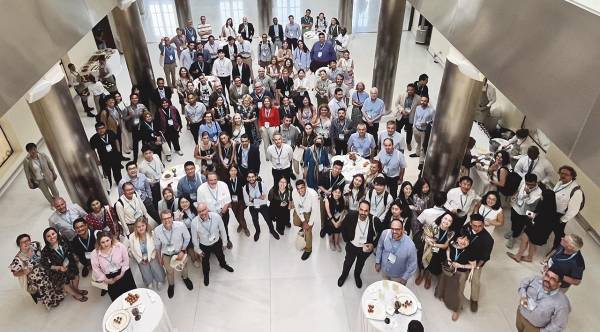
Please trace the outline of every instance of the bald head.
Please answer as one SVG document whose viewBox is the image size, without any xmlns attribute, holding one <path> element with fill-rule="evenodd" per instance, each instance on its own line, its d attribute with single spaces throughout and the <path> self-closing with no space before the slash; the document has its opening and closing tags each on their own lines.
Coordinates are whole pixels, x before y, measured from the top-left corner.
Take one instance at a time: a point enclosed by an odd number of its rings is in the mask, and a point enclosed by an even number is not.
<svg viewBox="0 0 600 332">
<path fill-rule="evenodd" d="M 395 240 L 399 240 L 402 238 L 404 231 L 403 225 L 401 221 L 397 219 L 391 221 L 390 227 L 392 234 L 392 238 Z"/>
<path fill-rule="evenodd" d="M 378 96 L 378 89 L 376 87 L 372 87 L 369 92 L 370 94 L 371 99 L 375 100 Z"/>
<path fill-rule="evenodd" d="M 66 201 L 61 197 L 55 197 L 53 201 L 53 205 L 57 212 L 61 213 L 61 214 L 66 212 L 67 210 Z"/>
</svg>

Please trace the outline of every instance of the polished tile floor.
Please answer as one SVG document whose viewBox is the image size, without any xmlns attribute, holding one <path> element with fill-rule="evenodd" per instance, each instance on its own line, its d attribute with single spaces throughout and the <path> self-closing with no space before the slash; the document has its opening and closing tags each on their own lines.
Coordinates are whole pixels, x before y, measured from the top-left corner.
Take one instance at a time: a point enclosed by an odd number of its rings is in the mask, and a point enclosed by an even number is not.
<svg viewBox="0 0 600 332">
<path fill-rule="evenodd" d="M 196 287 L 190 293 L 180 280 L 176 281 L 175 297 L 168 300 L 165 289 L 161 293 L 167 310 L 178 331 L 242 332 L 316 331 L 343 332 L 356 330 L 361 291 L 355 287 L 351 276 L 341 289 L 335 284 L 343 263 L 343 253 L 331 251 L 325 240 L 315 239 L 313 255 L 306 261 L 300 261 L 300 252 L 294 248 L 294 233 L 298 228 L 292 228 L 278 242 L 264 234 L 257 243 L 232 231 L 233 250 L 226 252 L 227 261 L 236 270 L 232 274 L 225 272 L 213 261 L 210 287 L 204 287 L 200 269 L 190 267 L 190 276 Z M 433 290 L 417 287 L 411 279 L 408 284 L 423 303 L 423 322 L 427 331 L 514 331 L 514 318 L 518 298 L 516 291 L 520 279 L 540 271 L 537 263 L 516 264 L 505 255 L 503 228 L 494 233 L 496 243 L 491 260 L 482 276 L 483 286 L 479 312 L 474 315 L 466 308 L 458 322 L 452 322 L 445 306 L 433 297 Z M 100 331 L 101 320 L 110 300 L 89 286 L 89 278 L 82 280 L 82 287 L 90 290 L 90 300 L 84 305 L 68 297 L 58 308 L 48 312 L 40 305 L 35 305 L 6 269 L 0 276 L 0 319 L 5 331 Z M 14 243 L 15 236 L 26 231 L 39 241 L 51 212 L 41 193 L 28 190 L 23 174 L 19 175 L 0 199 L 2 218 L 0 230 L 0 256 L 7 266 L 17 250 Z M 600 250 L 578 225 L 570 223 L 568 230 L 582 235 L 586 243 L 583 252 L 588 264 L 583 283 L 568 292 L 573 307 L 567 331 L 595 331 L 600 324 L 600 317 L 596 313 L 600 301 L 597 296 L 600 282 L 596 277 L 600 270 L 594 263 L 600 260 Z M 412 32 L 402 34 L 402 43 L 395 82 L 397 92 L 423 72 L 430 75 L 430 94 L 435 105 L 443 68 L 434 62 L 424 47 L 415 44 Z M 374 50 L 376 35 L 371 33 L 358 33 L 353 36 L 349 47 L 356 64 L 356 80 L 371 82 Z M 325 11 L 328 17 L 337 14 L 337 1 L 291 1 L 273 1 L 282 4 L 300 4 L 296 11 L 300 13 L 308 6 L 315 12 Z M 158 53 L 152 29 L 152 21 L 148 9 L 151 4 L 169 4 L 171 1 L 145 0 L 146 8 L 145 25 L 152 62 L 158 61 Z M 211 21 L 224 22 L 222 18 L 235 15 L 222 12 L 215 3 L 192 1 L 194 17 L 212 11 Z M 172 164 L 178 164 L 192 158 L 193 141 L 189 132 L 183 132 L 182 140 L 183 157 L 175 155 Z M 242 4 L 241 16 L 247 15 L 253 23 L 257 21 L 254 1 L 220 1 L 232 6 Z M 363 272 L 363 279 L 366 285 L 379 279 L 370 257 Z M 121 91 L 128 91 L 130 87 L 126 67 L 116 76 Z M 409 158 L 406 180 L 415 181 L 417 174 L 416 161 Z M 272 183 L 269 166 L 264 160 L 261 172 L 269 187 Z M 377 13 L 369 11 L 365 25 L 376 27 Z M 93 131 L 93 120 L 81 117 L 89 136 Z M 155 76 L 162 76 L 162 68 L 153 62 Z M 355 1 L 377 6 L 379 1 Z M 59 191 L 66 193 L 63 184 L 59 182 Z M 134 271 L 136 279 L 141 286 L 139 273 Z M 110 197 L 116 198 L 114 189 Z"/>
</svg>

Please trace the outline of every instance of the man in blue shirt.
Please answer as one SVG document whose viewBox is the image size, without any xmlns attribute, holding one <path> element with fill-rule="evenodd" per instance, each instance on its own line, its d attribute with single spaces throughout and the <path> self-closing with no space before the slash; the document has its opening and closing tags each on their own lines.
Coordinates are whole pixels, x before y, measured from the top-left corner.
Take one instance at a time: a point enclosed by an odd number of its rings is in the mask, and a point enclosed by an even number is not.
<svg viewBox="0 0 600 332">
<path fill-rule="evenodd" d="M 163 63 L 163 67 L 165 74 L 168 87 L 174 88 L 177 79 L 176 74 L 176 70 L 177 66 L 176 61 L 176 56 L 175 49 L 171 46 L 170 37 L 164 37 L 162 42 L 159 45 L 160 53 L 164 58 Z"/>
<path fill-rule="evenodd" d="M 428 124 L 432 122 L 434 118 L 435 111 L 431 105 L 429 105 L 429 98 L 423 95 L 420 99 L 420 104 L 416 107 L 415 111 L 415 115 L 413 123 L 413 133 L 417 146 L 415 153 L 411 154 L 410 157 L 419 157 L 419 165 L 423 164 L 425 158 L 423 146 L 425 142 L 424 141 L 425 133 Z"/>
<path fill-rule="evenodd" d="M 371 134 L 367 133 L 367 129 L 366 124 L 360 122 L 357 126 L 357 132 L 351 135 L 348 141 L 348 150 L 356 152 L 359 155 L 364 158 L 369 159 L 376 146 L 374 138 Z"/>
<path fill-rule="evenodd" d="M 335 50 L 333 45 L 330 41 L 326 41 L 325 34 L 321 32 L 319 35 L 319 41 L 314 44 L 311 50 L 311 61 L 310 70 L 313 72 L 320 68 L 328 65 L 332 60 L 336 62 L 336 55 Z"/>
<path fill-rule="evenodd" d="M 375 270 L 382 273 L 383 279 L 395 281 L 405 285 L 409 278 L 411 278 L 417 269 L 417 255 L 416 248 L 413 241 L 409 237 L 404 235 L 404 229 L 401 220 L 392 220 L 390 228 L 383 231 L 377 246 Z"/>
<path fill-rule="evenodd" d="M 189 196 L 191 200 L 195 202 L 197 198 L 197 189 L 202 183 L 206 182 L 206 178 L 203 175 L 196 173 L 196 169 L 195 165 L 193 161 L 187 161 L 184 165 L 185 176 L 179 179 L 177 186 L 177 197 L 181 197 L 185 195 Z"/>
<path fill-rule="evenodd" d="M 385 108 L 384 102 L 378 96 L 378 89 L 374 87 L 370 89 L 370 98 L 364 101 L 361 111 L 362 113 L 363 120 L 367 125 L 367 131 L 376 138 L 378 136 L 379 122 L 384 112 Z"/>
<path fill-rule="evenodd" d="M 123 193 L 123 183 L 130 182 L 134 185 L 136 193 L 143 202 L 149 215 L 155 220 L 160 220 L 157 209 L 157 204 L 158 202 L 153 195 L 150 184 L 147 178 L 144 174 L 139 173 L 137 165 L 134 161 L 129 161 L 125 166 L 126 173 L 120 181 L 118 187 L 118 194 L 120 197 Z"/>
<path fill-rule="evenodd" d="M 294 16 L 290 14 L 288 18 L 290 22 L 286 25 L 285 30 L 285 36 L 288 43 L 291 49 L 296 49 L 298 46 L 298 40 L 302 37 L 301 26 L 294 22 Z"/>
</svg>

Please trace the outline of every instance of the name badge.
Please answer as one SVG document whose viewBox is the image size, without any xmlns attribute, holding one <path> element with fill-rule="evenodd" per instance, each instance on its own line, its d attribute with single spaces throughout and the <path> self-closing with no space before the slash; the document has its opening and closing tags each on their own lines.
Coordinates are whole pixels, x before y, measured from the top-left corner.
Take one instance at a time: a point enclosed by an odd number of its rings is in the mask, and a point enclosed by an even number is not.
<svg viewBox="0 0 600 332">
<path fill-rule="evenodd" d="M 105 146 L 106 152 L 111 152 L 112 150 L 112 145 L 109 144 Z"/>
<path fill-rule="evenodd" d="M 270 123 L 269 122 L 265 122 L 264 125 L 264 127 L 268 129 L 270 127 Z"/>
<path fill-rule="evenodd" d="M 438 253 L 440 248 L 436 247 L 433 247 L 432 250 L 433 253 Z"/>
<path fill-rule="evenodd" d="M 91 252 L 85 252 L 84 254 L 86 259 L 89 260 L 91 256 Z"/>
<path fill-rule="evenodd" d="M 320 51 L 319 50 L 317 57 L 322 57 L 322 54 L 324 54 Z"/>
<path fill-rule="evenodd" d="M 223 161 L 224 164 L 229 164 L 229 159 L 228 158 L 224 158 Z"/>
<path fill-rule="evenodd" d="M 215 235 L 211 235 L 209 238 L 209 242 L 210 241 L 212 242 L 216 240 L 216 236 Z"/>
<path fill-rule="evenodd" d="M 284 94 L 286 97 L 289 96 L 289 91 L 285 91 Z"/>
<path fill-rule="evenodd" d="M 257 104 L 257 106 L 260 110 L 262 107 L 263 103 L 259 101 Z"/>
<path fill-rule="evenodd" d="M 322 172 L 324 168 L 324 166 L 322 165 L 318 165 L 318 168 L 319 172 Z"/>
<path fill-rule="evenodd" d="M 280 206 L 283 207 L 287 207 L 288 203 L 286 202 L 281 202 Z"/>
<path fill-rule="evenodd" d="M 345 140 L 345 135 L 343 134 L 339 134 L 338 136 L 339 140 L 343 140 L 341 141 Z"/>
<path fill-rule="evenodd" d="M 299 210 L 303 210 L 303 205 L 301 204 L 299 204 L 298 207 Z"/>
<path fill-rule="evenodd" d="M 173 61 L 174 59 L 173 55 L 170 55 L 169 57 L 170 61 Z"/>
<path fill-rule="evenodd" d="M 236 195 L 231 195 L 231 198 L 233 203 L 237 203 L 238 201 L 238 196 Z"/>
<path fill-rule="evenodd" d="M 166 249 L 167 251 L 167 253 L 171 254 L 175 252 L 175 249 L 173 245 L 172 244 L 168 244 Z"/>
<path fill-rule="evenodd" d="M 173 126 L 174 124 L 174 123 L 173 119 L 168 119 L 167 123 L 168 123 L 169 126 Z"/>
<path fill-rule="evenodd" d="M 212 165 L 213 161 L 212 163 L 212 160 L 208 159 L 210 160 L 206 160 L 206 164 L 208 165 Z"/>
<path fill-rule="evenodd" d="M 138 118 L 137 118 L 133 119 L 133 121 L 134 125 L 138 125 L 140 121 L 140 119 Z"/>
<path fill-rule="evenodd" d="M 392 264 L 394 264 L 396 261 L 396 256 L 394 254 L 390 253 L 388 256 L 387 260 Z"/>
</svg>

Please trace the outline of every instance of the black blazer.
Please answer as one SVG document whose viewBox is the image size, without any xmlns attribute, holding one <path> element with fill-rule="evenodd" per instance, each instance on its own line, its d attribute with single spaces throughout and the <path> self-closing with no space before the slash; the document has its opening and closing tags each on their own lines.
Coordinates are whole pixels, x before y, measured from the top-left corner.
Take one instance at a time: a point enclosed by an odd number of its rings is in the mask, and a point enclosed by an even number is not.
<svg viewBox="0 0 600 332">
<path fill-rule="evenodd" d="M 250 87 L 250 79 L 251 73 L 250 68 L 247 64 L 243 63 L 242 66 L 242 72 L 240 73 L 237 63 L 234 63 L 233 66 L 232 75 L 234 78 L 238 76 L 241 77 L 242 83 L 249 87 Z"/>
<path fill-rule="evenodd" d="M 352 215 L 350 218 L 345 220 L 342 224 L 342 236 L 345 242 L 350 242 L 354 239 L 355 235 L 355 231 L 358 220 L 358 213 Z M 369 220 L 368 224 L 367 239 L 366 243 L 370 244 L 377 245 L 374 240 L 376 233 L 374 224 L 379 222 L 378 218 L 373 216 L 374 215 L 369 215 L 368 220 Z"/>
<path fill-rule="evenodd" d="M 243 23 L 239 25 L 238 32 L 242 37 L 245 40 L 251 41 L 255 31 L 252 23 L 247 23 L 248 25 L 248 33 L 247 35 L 245 31 L 243 31 L 244 24 Z"/>
<path fill-rule="evenodd" d="M 275 26 L 273 25 L 269 26 L 269 30 L 268 34 L 273 42 L 275 42 L 275 37 L 279 37 L 280 41 L 283 41 L 284 39 L 284 34 L 282 25 L 278 24 L 277 25 L 278 32 L 276 34 L 275 30 Z"/>
<path fill-rule="evenodd" d="M 233 44 L 233 49 L 231 49 L 231 45 L 227 44 L 222 48 L 225 54 L 225 57 L 229 58 L 233 62 L 235 62 L 235 56 L 236 56 L 238 52 L 237 45 Z"/>
<path fill-rule="evenodd" d="M 253 170 L 257 172 L 260 170 L 260 163 L 261 165 L 259 148 L 255 145 L 250 144 L 249 148 L 248 159 L 248 170 Z M 242 148 L 241 144 L 239 145 L 238 145 L 236 154 L 238 165 L 241 169 L 242 159 Z"/>
<path fill-rule="evenodd" d="M 195 79 L 201 76 L 202 73 L 206 75 L 210 75 L 210 64 L 208 64 L 205 60 L 203 63 L 202 69 L 200 64 L 198 61 L 194 61 L 190 67 L 189 71 L 191 76 Z"/>
<path fill-rule="evenodd" d="M 159 92 L 157 87 L 156 89 L 154 89 L 151 95 L 151 99 L 155 106 L 159 108 L 161 99 Z M 165 92 L 165 96 L 170 102 L 173 91 L 171 87 L 166 86 L 164 88 Z"/>
<path fill-rule="evenodd" d="M 232 182 L 229 176 L 225 179 L 224 178 L 224 182 L 228 185 L 230 195 L 237 195 L 238 199 L 238 202 L 242 202 L 244 201 L 243 196 L 243 187 L 246 183 L 245 179 L 242 179 L 242 178 L 238 172 L 237 180 L 237 184 L 234 192 L 233 189 Z"/>
</svg>

